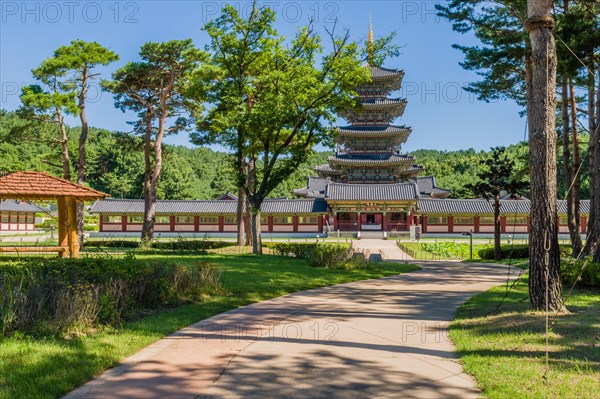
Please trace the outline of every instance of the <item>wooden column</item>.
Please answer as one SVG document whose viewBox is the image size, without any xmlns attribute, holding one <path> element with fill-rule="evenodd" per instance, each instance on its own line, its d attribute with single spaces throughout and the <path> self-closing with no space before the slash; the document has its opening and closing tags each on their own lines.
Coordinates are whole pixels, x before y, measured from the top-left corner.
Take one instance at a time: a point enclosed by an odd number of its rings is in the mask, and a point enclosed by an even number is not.
<svg viewBox="0 0 600 399">
<path fill-rule="evenodd" d="M 103 232 L 104 230 L 103 218 L 104 218 L 102 214 L 100 214 L 99 217 L 99 232 Z"/>
<path fill-rule="evenodd" d="M 68 222 L 67 199 L 61 197 L 57 198 L 58 216 L 58 245 L 65 248 L 68 248 L 68 236 L 67 232 Z M 60 257 L 66 257 L 68 252 L 64 251 L 60 253 Z"/>
<path fill-rule="evenodd" d="M 474 233 L 479 233 L 480 229 L 480 216 L 475 216 L 474 219 Z"/>
<path fill-rule="evenodd" d="M 68 239 L 69 253 L 71 258 L 78 258 L 80 248 L 79 239 L 77 231 L 77 200 L 74 198 L 69 198 L 67 202 L 68 208 Z"/>
<path fill-rule="evenodd" d="M 449 233 L 453 233 L 454 231 L 454 223 L 453 216 L 448 216 L 447 220 L 448 222 L 448 231 Z"/>
<path fill-rule="evenodd" d="M 169 221 L 170 219 L 170 232 L 175 232 L 175 228 L 176 218 L 174 215 L 171 215 Z"/>
<path fill-rule="evenodd" d="M 338 224 L 338 218 L 337 211 L 335 211 L 333 216 L 334 218 L 334 223 L 333 230 L 336 231 L 339 229 Z"/>
<path fill-rule="evenodd" d="M 387 221 L 387 214 L 388 213 L 384 212 L 382 214 L 382 229 L 384 232 L 388 230 Z"/>
<path fill-rule="evenodd" d="M 224 230 L 224 216 L 219 216 L 219 232 L 223 232 Z"/>
<path fill-rule="evenodd" d="M 500 227 L 501 233 L 506 233 L 506 217 L 500 217 Z"/>
<path fill-rule="evenodd" d="M 427 231 L 427 218 L 426 216 L 422 216 L 421 218 L 422 222 L 422 233 L 426 233 Z"/>
<path fill-rule="evenodd" d="M 273 216 L 268 216 L 267 218 L 268 232 L 271 233 L 273 232 Z"/>
<path fill-rule="evenodd" d="M 298 216 L 293 216 L 293 232 L 298 232 L 298 225 L 299 219 L 298 221 Z"/>
<path fill-rule="evenodd" d="M 324 225 L 323 218 L 326 216 L 322 215 L 319 215 L 318 218 L 318 230 L 319 234 L 323 233 L 323 229 Z"/>
<path fill-rule="evenodd" d="M 587 232 L 587 218 L 585 217 L 581 217 L 580 220 L 581 233 L 584 234 L 588 233 Z"/>
<path fill-rule="evenodd" d="M 362 227 L 362 216 L 361 212 L 357 212 L 357 231 L 361 231 Z"/>
<path fill-rule="evenodd" d="M 195 217 L 194 215 L 194 232 L 199 232 L 200 230 L 200 216 L 196 215 Z"/>
</svg>

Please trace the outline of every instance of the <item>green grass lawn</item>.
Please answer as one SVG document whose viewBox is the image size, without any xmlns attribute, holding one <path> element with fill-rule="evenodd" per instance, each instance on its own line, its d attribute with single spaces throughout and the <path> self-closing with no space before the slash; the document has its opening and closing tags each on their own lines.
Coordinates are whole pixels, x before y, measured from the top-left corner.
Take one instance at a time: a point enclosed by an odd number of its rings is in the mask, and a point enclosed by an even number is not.
<svg viewBox="0 0 600 399">
<path fill-rule="evenodd" d="M 184 255 L 139 255 L 140 258 L 164 259 L 174 263 L 187 264 L 202 260 L 221 265 L 223 272 L 224 294 L 208 297 L 203 302 L 183 306 L 138 320 L 126 323 L 119 329 L 106 328 L 88 335 L 76 338 L 16 336 L 0 339 L 0 399 L 41 399 L 58 397 L 116 364 L 125 357 L 169 334 L 192 323 L 233 308 L 297 291 L 347 282 L 382 277 L 417 270 L 417 266 L 391 263 L 378 263 L 367 269 L 351 270 L 312 268 L 307 266 L 305 261 L 292 258 L 270 256 L 232 255 L 213 254 L 204 256 Z"/>
<path fill-rule="evenodd" d="M 522 281 L 508 296 L 499 311 L 486 316 L 501 300 L 505 293 L 505 287 L 497 287 L 476 296 L 460 307 L 451 326 L 450 335 L 456 346 L 467 372 L 474 376 L 483 392 L 485 397 L 502 399 L 537 398 L 571 398 L 575 399 L 598 398 L 600 390 L 600 292 L 596 290 L 575 290 L 567 300 L 568 314 L 550 316 L 551 330 L 549 337 L 549 372 L 545 379 L 545 317 L 543 313 L 532 312 L 529 308 L 527 281 Z"/>
</svg>

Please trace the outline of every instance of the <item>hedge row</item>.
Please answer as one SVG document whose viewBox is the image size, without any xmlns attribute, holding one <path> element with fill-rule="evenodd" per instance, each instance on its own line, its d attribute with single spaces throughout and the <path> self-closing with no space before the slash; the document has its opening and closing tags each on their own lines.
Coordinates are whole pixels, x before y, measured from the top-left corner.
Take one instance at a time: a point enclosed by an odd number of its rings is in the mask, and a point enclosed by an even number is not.
<svg viewBox="0 0 600 399">
<path fill-rule="evenodd" d="M 569 285 L 576 284 L 591 287 L 600 287 L 600 263 L 590 263 L 583 260 L 575 261 L 569 260 L 561 262 L 561 278 L 563 282 Z"/>
<path fill-rule="evenodd" d="M 99 258 L 65 259 L 52 259 L 38 258 L 6 263 L 0 266 L 0 318 L 2 323 L 0 333 L 5 335 L 15 331 L 52 333 L 77 330 L 82 331 L 99 324 L 117 324 L 125 318 L 135 317 L 138 313 L 168 305 L 177 305 L 197 299 L 202 295 L 216 292 L 220 286 L 221 271 L 209 263 L 199 262 L 192 266 L 184 266 L 166 262 L 136 260 L 132 256 L 125 259 Z"/>
<path fill-rule="evenodd" d="M 518 245 L 502 245 L 501 247 L 502 259 L 516 259 L 529 258 L 529 244 L 520 244 Z M 486 260 L 490 260 L 494 259 L 494 246 L 489 248 L 485 248 L 478 251 L 480 258 Z M 566 245 L 561 245 L 560 248 L 561 253 L 561 257 L 565 257 L 569 256 L 570 252 L 570 246 Z"/>
<path fill-rule="evenodd" d="M 157 241 L 153 242 L 149 245 L 149 249 L 183 251 L 204 251 L 212 249 L 218 249 L 236 245 L 234 242 L 220 241 L 194 240 L 172 240 L 170 241 Z M 95 240 L 86 242 L 86 247 L 123 248 L 135 249 L 143 247 L 140 241 L 130 240 Z"/>
</svg>

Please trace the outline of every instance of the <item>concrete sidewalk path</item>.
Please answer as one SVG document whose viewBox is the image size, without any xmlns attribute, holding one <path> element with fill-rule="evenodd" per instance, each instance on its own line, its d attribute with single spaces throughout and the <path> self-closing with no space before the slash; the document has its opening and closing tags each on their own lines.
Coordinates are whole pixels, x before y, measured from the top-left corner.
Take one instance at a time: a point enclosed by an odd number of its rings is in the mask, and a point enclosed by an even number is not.
<svg viewBox="0 0 600 399">
<path fill-rule="evenodd" d="M 369 258 L 380 256 L 381 260 L 397 261 L 398 262 L 411 261 L 414 259 L 399 248 L 395 240 L 370 239 L 352 240 L 352 248 L 357 252 L 363 252 Z"/>
<path fill-rule="evenodd" d="M 473 295 L 505 282 L 507 278 L 507 269 L 500 265 L 448 263 L 423 263 L 421 271 L 374 280 L 356 282 L 297 293 L 226 312 L 193 325 L 161 340 L 125 360 L 122 364 L 69 394 L 65 398 L 197 399 L 228 398 L 475 398 L 479 396 L 473 380 L 465 374 L 447 335 L 447 327 L 457 307 Z"/>
</svg>

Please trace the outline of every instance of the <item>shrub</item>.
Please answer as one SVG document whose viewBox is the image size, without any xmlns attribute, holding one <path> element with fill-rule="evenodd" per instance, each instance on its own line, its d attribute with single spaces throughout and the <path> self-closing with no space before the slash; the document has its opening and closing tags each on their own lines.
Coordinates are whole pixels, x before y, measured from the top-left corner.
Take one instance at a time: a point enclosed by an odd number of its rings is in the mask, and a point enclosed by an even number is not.
<svg viewBox="0 0 600 399">
<path fill-rule="evenodd" d="M 5 335 L 15 331 L 28 331 L 63 332 L 77 330 L 81 331 L 99 324 L 114 324 L 148 310 L 163 306 L 182 304 L 219 290 L 221 271 L 209 263 L 199 262 L 192 266 L 183 266 L 171 263 L 144 261 L 129 257 L 125 259 L 99 258 L 69 259 L 55 259 L 35 258 L 7 263 L 0 267 L 0 316 L 2 323 L 0 333 Z"/>
<path fill-rule="evenodd" d="M 316 246 L 307 258 L 308 264 L 313 267 L 336 268 L 342 267 L 351 260 L 353 253 L 352 248 L 333 244 L 321 244 Z"/>
<path fill-rule="evenodd" d="M 519 245 L 502 245 L 501 247 L 502 259 L 510 259 L 529 258 L 529 245 L 525 244 L 521 244 Z M 481 259 L 488 260 L 494 259 L 494 247 L 489 247 L 491 248 L 486 248 L 479 251 L 479 255 Z M 571 251 L 569 245 L 561 245 L 560 248 L 561 257 L 567 257 Z"/>
<path fill-rule="evenodd" d="M 299 243 L 268 243 L 267 246 L 272 248 L 275 254 L 281 256 L 292 256 L 301 259 L 306 259 L 308 264 L 313 267 L 336 268 L 348 266 L 353 254 L 352 248 L 346 245 L 334 244 Z"/>
<path fill-rule="evenodd" d="M 272 248 L 275 254 L 281 256 L 292 256 L 301 259 L 308 259 L 315 250 L 318 244 L 314 243 L 265 243 L 266 246 Z"/>
<path fill-rule="evenodd" d="M 600 287 L 600 263 L 592 263 L 584 259 L 576 261 L 570 260 L 561 262 L 561 278 L 564 283 L 571 285 L 575 284 L 576 282 L 581 285 L 592 287 Z"/>
</svg>

